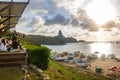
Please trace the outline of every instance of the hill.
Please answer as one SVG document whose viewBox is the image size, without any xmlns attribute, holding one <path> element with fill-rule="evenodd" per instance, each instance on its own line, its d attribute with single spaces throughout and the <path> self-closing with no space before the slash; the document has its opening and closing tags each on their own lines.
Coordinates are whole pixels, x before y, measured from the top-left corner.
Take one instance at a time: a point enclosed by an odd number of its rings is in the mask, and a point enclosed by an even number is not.
<svg viewBox="0 0 120 80">
<path fill-rule="evenodd" d="M 25 38 L 25 40 L 29 41 L 34 44 L 39 45 L 43 44 L 48 45 L 63 45 L 67 43 L 73 43 L 78 41 L 74 38 L 70 37 L 66 38 L 62 33 L 63 32 L 59 31 L 57 36 L 52 37 L 48 36 L 36 35 L 27 35 Z"/>
<path fill-rule="evenodd" d="M 39 45 L 43 44 L 50 45 L 61 45 L 65 44 L 65 41 L 64 40 L 59 38 L 49 37 L 38 35 L 29 35 L 25 37 L 25 40 L 27 40 L 34 44 Z"/>
</svg>

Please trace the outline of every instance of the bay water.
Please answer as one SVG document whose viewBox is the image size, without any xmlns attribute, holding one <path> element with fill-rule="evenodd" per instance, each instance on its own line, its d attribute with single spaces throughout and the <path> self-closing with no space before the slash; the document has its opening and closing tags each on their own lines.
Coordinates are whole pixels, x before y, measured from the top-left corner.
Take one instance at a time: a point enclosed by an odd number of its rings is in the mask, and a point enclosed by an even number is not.
<svg viewBox="0 0 120 80">
<path fill-rule="evenodd" d="M 86 42 L 79 42 L 75 43 L 68 43 L 65 45 L 43 45 L 51 49 L 53 52 L 62 53 L 64 52 L 73 53 L 77 51 L 80 51 L 80 53 L 89 54 L 91 54 L 97 52 L 99 53 L 98 56 L 101 56 L 101 54 L 109 55 L 110 54 L 114 54 L 118 57 L 120 57 L 120 43 L 112 43 L 106 42 L 108 43 L 104 42 L 94 42 L 90 43 Z"/>
</svg>

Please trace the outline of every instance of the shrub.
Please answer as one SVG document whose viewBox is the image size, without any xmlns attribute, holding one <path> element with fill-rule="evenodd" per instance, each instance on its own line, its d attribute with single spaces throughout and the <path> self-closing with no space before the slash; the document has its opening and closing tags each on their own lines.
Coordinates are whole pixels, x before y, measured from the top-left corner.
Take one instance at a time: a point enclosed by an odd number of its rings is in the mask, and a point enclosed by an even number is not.
<svg viewBox="0 0 120 80">
<path fill-rule="evenodd" d="M 25 46 L 25 47 L 28 54 L 28 60 L 29 64 L 33 64 L 40 68 L 44 70 L 48 68 L 50 57 L 50 49 L 44 46 L 38 46 L 32 45 L 29 45 Z"/>
</svg>

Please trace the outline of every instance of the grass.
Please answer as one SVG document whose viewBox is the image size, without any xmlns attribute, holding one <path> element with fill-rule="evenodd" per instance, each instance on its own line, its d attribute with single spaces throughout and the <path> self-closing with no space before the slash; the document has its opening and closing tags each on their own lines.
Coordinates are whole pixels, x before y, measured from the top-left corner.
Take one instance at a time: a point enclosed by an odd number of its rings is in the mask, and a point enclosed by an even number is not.
<svg viewBox="0 0 120 80">
<path fill-rule="evenodd" d="M 21 70 L 20 67 L 0 67 L 0 80 L 23 80 L 24 76 L 24 74 Z M 28 80 L 42 80 L 41 76 L 39 75 L 40 74 L 30 68 L 28 68 L 29 74 L 28 72 L 29 75 Z"/>
<path fill-rule="evenodd" d="M 22 72 L 21 72 L 19 67 L 0 67 L 0 80 L 22 80 L 24 76 Z"/>
<path fill-rule="evenodd" d="M 109 79 L 103 76 L 95 74 L 92 72 L 84 70 L 85 69 L 77 68 L 70 67 L 57 63 L 59 62 L 50 61 L 50 65 L 48 69 L 44 71 L 47 75 L 48 74 L 51 80 L 109 80 Z"/>
</svg>

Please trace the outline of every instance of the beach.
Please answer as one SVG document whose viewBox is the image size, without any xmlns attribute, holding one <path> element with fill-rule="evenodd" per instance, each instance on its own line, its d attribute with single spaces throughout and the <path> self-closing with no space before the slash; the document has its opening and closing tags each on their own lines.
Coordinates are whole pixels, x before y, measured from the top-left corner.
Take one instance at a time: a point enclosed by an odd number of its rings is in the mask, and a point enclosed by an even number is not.
<svg viewBox="0 0 120 80">
<path fill-rule="evenodd" d="M 99 57 L 96 59 L 92 60 L 89 62 L 86 63 L 91 65 L 89 69 L 83 68 L 84 69 L 88 70 L 92 72 L 97 73 L 95 71 L 96 67 L 98 67 L 102 69 L 102 71 L 103 72 L 99 73 L 98 74 L 112 78 L 114 77 L 115 78 L 120 78 L 120 72 L 116 71 L 113 71 L 107 70 L 113 66 L 115 66 L 120 67 L 120 61 L 116 61 L 115 59 L 107 58 L 104 59 L 104 60 Z M 67 66 L 76 67 L 78 67 L 76 63 L 71 63 L 67 62 L 69 63 L 63 62 L 61 63 Z M 80 68 L 81 68 L 81 67 L 80 66 Z"/>
<path fill-rule="evenodd" d="M 109 74 L 111 74 L 120 75 L 120 72 L 115 71 L 117 72 L 112 71 L 112 72 L 109 70 L 107 70 L 113 66 L 117 66 L 120 67 L 120 62 L 110 58 L 105 58 L 105 60 L 100 59 L 102 58 L 97 58 L 97 59 L 91 62 L 90 61 L 91 66 L 91 70 L 94 72 L 95 72 L 95 68 L 98 67 L 102 68 L 103 69 L 102 74 L 106 76 Z"/>
<path fill-rule="evenodd" d="M 111 43 L 99 43 L 101 42 L 95 43 L 89 43 L 81 42 L 79 43 L 70 43 L 66 45 L 60 45 L 62 46 L 57 45 L 53 46 L 51 45 L 47 46 L 48 47 L 54 52 L 52 53 L 56 52 L 56 56 L 58 54 L 63 54 L 61 53 L 67 52 L 69 54 L 84 53 L 82 54 L 86 56 L 86 57 L 81 59 L 85 61 L 86 61 L 87 64 L 92 65 L 87 70 L 96 74 L 96 67 L 99 68 L 103 69 L 101 70 L 103 71 L 99 74 L 101 75 L 110 77 L 114 77 L 118 76 L 120 79 L 119 75 L 120 77 L 120 72 L 116 71 L 107 70 L 113 66 L 115 66 L 120 67 L 120 60 L 118 62 L 115 58 L 113 59 L 111 55 L 115 55 L 113 56 L 120 59 L 120 45 L 119 44 Z M 77 67 L 77 63 L 76 62 L 72 62 L 72 60 L 69 62 L 63 62 L 61 63 L 67 66 L 76 67 Z M 90 56 L 93 58 L 87 59 L 87 56 L 91 55 L 92 54 L 97 55 L 97 57 L 95 56 Z M 83 55 L 79 55 L 77 59 L 74 59 L 74 61 L 79 60 L 79 57 Z M 60 57 L 61 60 L 63 58 L 64 59 L 62 55 L 62 58 Z"/>
</svg>

